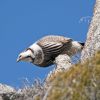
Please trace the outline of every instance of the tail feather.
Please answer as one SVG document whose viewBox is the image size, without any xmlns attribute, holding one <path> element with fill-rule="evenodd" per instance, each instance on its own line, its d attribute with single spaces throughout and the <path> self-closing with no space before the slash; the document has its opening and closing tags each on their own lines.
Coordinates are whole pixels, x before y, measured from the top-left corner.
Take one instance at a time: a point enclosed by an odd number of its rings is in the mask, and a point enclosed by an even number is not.
<svg viewBox="0 0 100 100">
<path fill-rule="evenodd" d="M 81 42 L 78 43 L 81 44 L 84 48 L 85 43 Z"/>
</svg>

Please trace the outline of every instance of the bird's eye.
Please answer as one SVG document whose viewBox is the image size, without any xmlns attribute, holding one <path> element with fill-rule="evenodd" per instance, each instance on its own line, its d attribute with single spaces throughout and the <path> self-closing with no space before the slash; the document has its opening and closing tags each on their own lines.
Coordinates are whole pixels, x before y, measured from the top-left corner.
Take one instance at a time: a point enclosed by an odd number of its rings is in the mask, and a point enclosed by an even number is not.
<svg viewBox="0 0 100 100">
<path fill-rule="evenodd" d="M 20 55 L 19 57 L 20 59 L 22 55 Z"/>
</svg>

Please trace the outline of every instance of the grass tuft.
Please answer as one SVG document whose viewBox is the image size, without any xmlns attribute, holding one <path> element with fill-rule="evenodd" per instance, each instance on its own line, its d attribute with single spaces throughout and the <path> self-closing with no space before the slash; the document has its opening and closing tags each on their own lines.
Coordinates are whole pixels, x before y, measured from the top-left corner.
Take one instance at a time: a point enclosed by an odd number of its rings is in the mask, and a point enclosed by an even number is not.
<svg viewBox="0 0 100 100">
<path fill-rule="evenodd" d="M 47 98 L 47 100 L 100 100 L 100 52 L 98 52 L 95 56 L 95 57 L 83 64 L 78 64 L 74 66 L 68 71 L 58 74 L 55 79 L 51 80 L 51 81 L 53 85 L 52 89 L 49 94 Z"/>
</svg>

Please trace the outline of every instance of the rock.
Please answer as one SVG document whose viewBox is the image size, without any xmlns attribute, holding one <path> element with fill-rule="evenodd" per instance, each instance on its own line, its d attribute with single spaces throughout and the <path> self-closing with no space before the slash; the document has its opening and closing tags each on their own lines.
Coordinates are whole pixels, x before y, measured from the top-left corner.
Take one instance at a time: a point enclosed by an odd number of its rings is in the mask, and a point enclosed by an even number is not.
<svg viewBox="0 0 100 100">
<path fill-rule="evenodd" d="M 12 87 L 4 84 L 0 84 L 0 94 L 11 93 L 16 92 L 16 90 Z"/>
<path fill-rule="evenodd" d="M 70 58 L 67 54 L 61 54 L 63 55 L 58 55 L 60 56 L 56 57 L 55 61 L 57 69 L 67 70 L 68 69 L 72 66 L 71 60 L 71 56 Z"/>
<path fill-rule="evenodd" d="M 57 58 L 56 56 L 55 63 L 56 64 L 54 69 L 52 71 L 51 70 L 47 76 L 45 81 L 47 85 L 49 83 L 49 79 L 50 80 L 56 76 L 59 72 L 62 72 L 67 70 L 72 66 L 71 59 L 67 54 L 63 54 L 59 55 Z"/>
<path fill-rule="evenodd" d="M 15 93 L 16 91 L 13 87 L 3 84 L 0 83 L 0 100 L 10 100 L 11 95 Z"/>
</svg>

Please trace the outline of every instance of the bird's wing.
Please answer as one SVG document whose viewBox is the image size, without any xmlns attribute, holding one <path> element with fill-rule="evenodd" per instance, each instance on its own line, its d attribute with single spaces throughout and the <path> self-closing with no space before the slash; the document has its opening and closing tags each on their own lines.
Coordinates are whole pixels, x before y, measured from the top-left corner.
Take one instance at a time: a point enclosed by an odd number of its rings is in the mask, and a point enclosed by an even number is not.
<svg viewBox="0 0 100 100">
<path fill-rule="evenodd" d="M 66 38 L 65 38 L 62 36 L 47 36 L 43 38 L 38 41 L 37 44 L 41 46 L 43 50 L 46 54 L 57 54 L 61 53 L 65 46 L 65 45 L 70 44 L 68 43 L 72 41 L 72 39 Z"/>
<path fill-rule="evenodd" d="M 52 35 L 48 35 L 50 36 L 46 36 L 39 40 L 38 42 L 41 44 L 42 44 L 46 42 L 60 42 L 67 43 L 73 40 L 71 38 L 67 38 L 62 36 Z"/>
<path fill-rule="evenodd" d="M 43 50 L 47 53 L 55 53 L 60 52 L 62 47 L 63 47 L 63 44 L 61 43 L 51 42 L 47 42 L 49 43 L 45 43 L 45 44 L 41 46 Z"/>
</svg>

